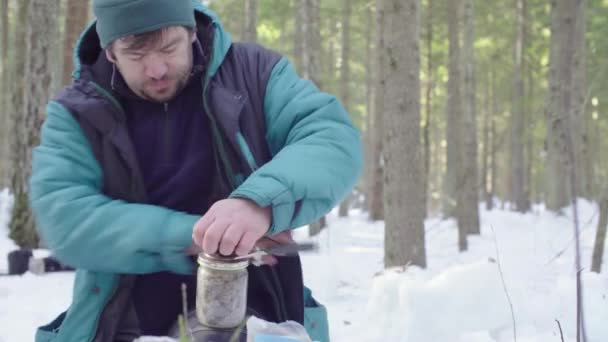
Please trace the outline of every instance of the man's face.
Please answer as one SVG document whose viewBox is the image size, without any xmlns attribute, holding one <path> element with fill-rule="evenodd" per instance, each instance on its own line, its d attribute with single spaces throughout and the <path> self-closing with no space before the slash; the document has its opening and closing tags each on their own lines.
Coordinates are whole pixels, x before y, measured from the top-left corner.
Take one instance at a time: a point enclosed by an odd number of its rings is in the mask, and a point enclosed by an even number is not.
<svg viewBox="0 0 608 342">
<path fill-rule="evenodd" d="M 155 102 L 166 102 L 173 98 L 185 85 L 191 72 L 193 60 L 192 51 L 192 44 L 195 39 L 194 33 L 189 31 L 185 28 L 176 26 L 165 29 L 160 39 L 153 40 L 143 46 L 134 46 L 134 37 L 127 37 L 116 40 L 106 51 L 107 58 L 116 65 L 128 86 L 135 94 L 144 99 Z"/>
</svg>

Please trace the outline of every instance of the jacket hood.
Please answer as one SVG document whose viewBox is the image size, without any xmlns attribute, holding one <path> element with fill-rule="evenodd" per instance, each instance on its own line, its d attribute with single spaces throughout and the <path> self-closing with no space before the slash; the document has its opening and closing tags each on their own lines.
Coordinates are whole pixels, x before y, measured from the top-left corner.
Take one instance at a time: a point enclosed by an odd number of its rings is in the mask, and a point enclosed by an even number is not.
<svg viewBox="0 0 608 342">
<path fill-rule="evenodd" d="M 232 43 L 230 34 L 226 32 L 216 13 L 212 11 L 198 1 L 193 0 L 195 11 L 195 16 L 197 24 L 197 34 L 202 42 L 204 49 L 211 49 L 211 55 L 208 62 L 206 76 L 207 78 L 211 78 L 216 73 L 223 61 Z M 86 66 L 92 66 L 97 60 L 102 51 L 99 37 L 96 31 L 96 21 L 94 20 L 82 33 L 76 44 L 73 55 L 74 71 L 72 75 L 73 79 L 79 79 L 82 71 Z M 210 32 L 211 36 L 210 38 L 206 32 Z"/>
</svg>

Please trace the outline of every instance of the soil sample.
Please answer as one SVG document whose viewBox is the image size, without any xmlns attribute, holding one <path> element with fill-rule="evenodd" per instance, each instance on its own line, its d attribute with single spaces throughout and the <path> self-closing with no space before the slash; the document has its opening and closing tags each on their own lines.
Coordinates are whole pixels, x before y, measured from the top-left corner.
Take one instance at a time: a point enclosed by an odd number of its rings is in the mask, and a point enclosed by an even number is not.
<svg viewBox="0 0 608 342">
<path fill-rule="evenodd" d="M 248 274 L 247 269 L 249 260 L 234 260 L 234 258 L 202 253 L 197 260 L 199 264 L 197 282 L 196 309 L 197 317 L 201 324 L 214 328 L 233 328 L 239 326 L 245 318 L 246 311 Z"/>
</svg>

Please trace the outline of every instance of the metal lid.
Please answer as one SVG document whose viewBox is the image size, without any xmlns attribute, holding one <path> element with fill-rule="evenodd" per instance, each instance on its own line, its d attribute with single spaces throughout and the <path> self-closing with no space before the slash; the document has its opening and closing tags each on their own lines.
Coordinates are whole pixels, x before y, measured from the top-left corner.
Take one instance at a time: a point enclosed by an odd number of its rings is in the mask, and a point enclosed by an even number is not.
<svg viewBox="0 0 608 342">
<path fill-rule="evenodd" d="M 249 259 L 236 259 L 235 260 L 236 256 L 223 256 L 219 254 L 214 254 L 200 253 L 198 257 L 198 265 L 218 270 L 242 270 L 248 267 L 249 263 Z"/>
</svg>

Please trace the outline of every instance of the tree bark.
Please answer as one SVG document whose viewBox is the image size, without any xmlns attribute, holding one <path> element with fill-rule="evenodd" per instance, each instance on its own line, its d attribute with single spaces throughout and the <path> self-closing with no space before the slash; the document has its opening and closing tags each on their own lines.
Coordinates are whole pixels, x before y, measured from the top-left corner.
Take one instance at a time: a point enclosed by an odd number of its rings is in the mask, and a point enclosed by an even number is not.
<svg viewBox="0 0 608 342">
<path fill-rule="evenodd" d="M 422 163 L 422 152 L 420 144 L 420 101 L 419 0 L 385 0 L 386 30 L 386 45 L 384 51 L 386 73 L 385 104 L 386 119 L 385 150 L 386 156 L 385 185 L 386 228 L 385 235 L 385 267 L 400 266 L 410 264 L 426 267 L 426 261 L 424 231 L 424 217 L 420 178 Z"/>
<path fill-rule="evenodd" d="M 295 16 L 294 39 L 294 52 L 293 50 L 294 58 L 294 64 L 297 70 L 300 71 L 302 70 L 302 64 L 303 44 L 304 46 L 303 38 L 303 20 L 305 8 L 305 0 L 295 0 L 295 10 L 294 12 Z"/>
<path fill-rule="evenodd" d="M 8 75 L 9 63 L 8 53 L 9 23 L 8 0 L 0 0 L 0 85 L 0 189 L 4 188 L 6 184 L 6 179 L 5 175 L 7 167 L 7 155 L 8 151 L 7 147 L 8 123 L 8 99 L 9 79 Z"/>
<path fill-rule="evenodd" d="M 534 75 L 531 71 L 533 67 L 528 62 L 526 72 L 523 74 L 528 74 L 527 98 L 529 99 L 526 111 L 528 114 L 526 115 L 527 125 L 531 129 L 527 130 L 526 139 L 526 163 L 525 182 L 524 180 L 526 197 L 528 201 L 528 206 L 530 209 L 534 200 L 538 193 L 537 188 L 536 190 L 533 174 L 533 167 L 535 159 L 535 148 L 534 129 L 536 125 L 536 107 L 534 106 L 535 92 L 535 79 Z M 528 29 L 526 31 L 524 36 L 529 37 Z M 527 12 L 525 18 L 527 22 Z"/>
<path fill-rule="evenodd" d="M 432 0 L 428 0 L 427 33 L 427 75 L 426 98 L 425 102 L 426 108 L 426 115 L 423 134 L 424 153 L 423 186 L 423 201 L 425 214 L 428 213 L 429 201 L 430 178 L 431 152 L 431 140 L 430 133 L 432 109 L 432 92 L 434 84 L 433 75 L 433 52 L 432 48 L 433 36 L 433 4 Z"/>
<path fill-rule="evenodd" d="M 463 98 L 462 129 L 463 148 L 461 154 L 461 164 L 462 186 L 459 190 L 460 198 L 458 202 L 457 219 L 460 230 L 464 230 L 468 234 L 480 234 L 479 220 L 478 173 L 478 160 L 476 104 L 475 65 L 475 57 L 474 48 L 475 34 L 474 29 L 475 25 L 473 0 L 464 0 L 464 44 L 463 49 L 464 75 L 464 89 L 465 93 Z"/>
<path fill-rule="evenodd" d="M 321 47 L 321 40 L 320 11 L 319 0 L 300 0 L 300 5 L 302 18 L 301 37 L 302 42 L 301 57 L 301 72 L 304 77 L 314 82 L 319 88 L 323 87 L 321 80 L 321 65 L 320 61 Z M 317 235 L 322 229 L 326 227 L 326 220 L 324 217 L 309 226 L 309 236 Z"/>
<path fill-rule="evenodd" d="M 488 211 L 494 209 L 494 200 L 497 184 L 497 169 L 496 156 L 498 148 L 498 143 L 496 125 L 496 119 L 495 117 L 498 113 L 498 106 L 495 71 L 491 70 L 490 75 L 491 101 L 491 115 L 489 119 L 490 123 L 490 168 L 489 172 L 490 182 L 486 200 L 486 208 Z"/>
<path fill-rule="evenodd" d="M 488 186 L 489 176 L 489 169 L 488 165 L 490 146 L 490 125 L 489 123 L 491 119 L 491 76 L 489 71 L 486 77 L 486 82 L 484 94 L 484 107 L 482 142 L 482 164 L 480 186 L 484 199 L 486 207 L 486 210 L 490 210 L 490 202 Z"/>
<path fill-rule="evenodd" d="M 50 97 L 53 59 L 53 39 L 57 34 L 57 16 L 59 9 L 59 0 L 31 0 L 28 7 L 26 24 L 27 28 L 25 39 L 26 50 L 25 61 L 25 73 L 24 77 L 27 87 L 22 99 L 23 107 L 15 113 L 14 123 L 13 146 L 14 159 L 17 162 L 13 173 L 11 190 L 15 198 L 10 225 L 11 237 L 19 246 L 34 248 L 38 246 L 38 237 L 36 232 L 34 219 L 28 201 L 29 188 L 28 184 L 31 173 L 31 149 L 39 144 L 39 131 L 45 116 L 45 106 Z"/>
<path fill-rule="evenodd" d="M 511 146 L 510 154 L 511 178 L 510 201 L 514 204 L 517 212 L 525 212 L 529 210 L 529 203 L 526 197 L 525 186 L 525 173 L 526 169 L 524 155 L 525 136 L 524 101 L 525 91 L 523 74 L 524 62 L 523 54 L 525 49 L 525 42 L 524 38 L 525 26 L 525 16 L 526 0 L 515 0 L 515 9 L 516 27 L 515 42 L 513 52 L 514 63 L 512 87 Z"/>
<path fill-rule="evenodd" d="M 18 154 L 16 152 L 17 145 L 23 138 L 19 136 L 14 129 L 18 124 L 15 120 L 20 121 L 22 119 L 20 114 L 23 112 L 23 95 L 25 84 L 24 80 L 26 44 L 15 44 L 15 48 L 10 50 L 11 69 L 8 76 L 10 87 L 10 91 L 7 92 L 7 119 L 9 122 L 7 125 L 12 131 L 7 135 L 8 139 L 7 148 L 8 152 L 7 156 L 9 160 L 5 170 L 6 178 L 6 182 L 10 187 L 13 183 L 13 176 L 16 170 L 19 166 Z M 26 25 L 16 23 L 26 23 L 29 3 L 30 0 L 17 1 L 15 24 L 13 26 L 12 42 L 24 42 L 26 38 Z"/>
<path fill-rule="evenodd" d="M 548 170 L 547 209 L 558 211 L 570 204 L 571 195 L 569 191 L 568 170 L 572 165 L 568 159 L 567 140 L 570 133 L 570 118 L 573 107 L 571 102 L 572 98 L 572 62 L 574 58 L 574 48 L 569 46 L 568 36 L 568 30 L 574 30 L 576 12 L 567 12 L 568 7 L 575 9 L 566 1 L 560 1 L 552 0 L 550 62 L 548 81 L 550 90 L 547 108 L 547 148 Z"/>
<path fill-rule="evenodd" d="M 548 166 L 547 207 L 551 210 L 557 211 L 570 204 L 572 197 L 578 195 L 571 192 L 568 175 L 570 168 L 574 168 L 578 179 L 576 188 L 582 188 L 582 194 L 590 193 L 585 167 L 589 164 L 588 157 L 587 135 L 584 128 L 585 124 L 584 110 L 585 96 L 585 54 L 585 1 L 581 0 L 571 1 L 552 1 L 552 9 L 550 63 L 548 78 L 550 89 L 546 112 L 547 128 L 547 152 Z M 575 156 L 572 161 L 568 157 L 571 153 Z"/>
<path fill-rule="evenodd" d="M 321 231 L 327 227 L 326 218 L 324 215 L 323 217 L 309 225 L 309 235 L 310 237 L 318 235 Z"/>
<path fill-rule="evenodd" d="M 332 62 L 328 63 L 323 63 L 327 65 L 328 70 L 327 74 L 330 76 L 326 80 L 326 88 L 333 93 L 338 93 L 337 81 L 338 77 L 337 75 L 338 71 L 336 64 L 338 53 L 338 43 L 337 45 L 338 29 L 335 20 L 328 16 L 327 22 L 329 22 L 329 29 L 330 35 L 328 51 L 328 60 Z"/>
<path fill-rule="evenodd" d="M 245 14 L 245 19 L 243 29 L 242 39 L 246 42 L 257 42 L 257 14 L 258 0 L 244 0 L 245 6 L 244 12 Z"/>
<path fill-rule="evenodd" d="M 373 91 L 374 85 L 372 43 L 372 39 L 374 27 L 374 12 L 371 4 L 369 4 L 366 19 L 365 40 L 366 48 L 365 52 L 366 92 L 366 122 L 364 136 L 365 152 L 364 175 L 364 190 L 363 190 L 365 198 L 364 204 L 365 210 L 369 211 L 369 207 L 371 195 L 371 191 L 373 160 L 372 156 L 373 146 L 372 132 L 373 120 Z"/>
<path fill-rule="evenodd" d="M 608 190 L 605 190 L 599 203 L 600 211 L 599 220 L 597 228 L 594 247 L 592 257 L 592 262 L 591 271 L 593 272 L 600 273 L 603 259 L 605 241 L 608 222 Z"/>
<path fill-rule="evenodd" d="M 587 94 L 587 79 L 586 75 L 587 71 L 586 23 L 586 0 L 577 0 L 575 33 L 575 49 L 573 59 L 572 101 L 573 109 L 571 122 L 573 127 L 573 138 L 575 154 L 575 165 L 579 179 L 578 185 L 579 191 L 579 196 L 589 199 L 592 199 L 592 181 L 593 177 L 592 170 L 592 161 L 590 151 L 587 124 L 586 98 Z"/>
<path fill-rule="evenodd" d="M 321 59 L 320 55 L 321 51 L 320 11 L 319 0 L 301 0 L 303 8 L 302 13 L 303 17 L 301 30 L 302 38 L 302 51 L 301 55 L 302 71 L 303 77 L 311 80 L 320 88 L 322 88 L 321 73 Z"/>
<path fill-rule="evenodd" d="M 72 74 L 74 66 L 73 57 L 73 51 L 80 34 L 87 24 L 88 20 L 89 6 L 89 1 L 77 0 L 66 0 L 66 8 L 64 32 L 63 71 L 62 85 L 67 86 L 72 82 Z"/>
<path fill-rule="evenodd" d="M 350 30 L 351 32 L 350 22 L 352 10 L 352 0 L 343 0 L 342 31 L 342 59 L 340 85 L 341 95 L 340 97 L 342 102 L 345 107 L 350 112 L 350 49 L 351 39 Z M 339 210 L 339 216 L 344 217 L 348 216 L 349 209 L 352 196 L 349 195 L 340 205 Z"/>
<path fill-rule="evenodd" d="M 460 157 L 462 149 L 462 104 L 461 85 L 460 30 L 459 26 L 460 0 L 453 0 L 448 2 L 448 29 L 449 51 L 448 72 L 449 76 L 448 83 L 448 100 L 446 113 L 447 129 L 447 168 L 444 183 L 443 210 L 445 217 L 451 217 L 455 216 L 458 199 L 458 193 L 462 186 L 462 179 L 460 163 Z M 464 240 L 465 247 L 466 249 L 466 240 Z"/>
<path fill-rule="evenodd" d="M 383 199 L 384 197 L 384 163 L 383 148 L 384 126 L 385 74 L 385 67 L 382 53 L 385 49 L 384 38 L 384 29 L 385 25 L 383 0 L 376 0 L 376 33 L 375 52 L 376 69 L 374 105 L 374 118 L 372 132 L 372 142 L 373 146 L 372 155 L 372 177 L 370 195 L 369 213 L 371 221 L 383 220 L 385 216 Z"/>
<path fill-rule="evenodd" d="M 8 51 L 9 24 L 8 4 L 10 2 L 7 0 L 0 0 L 0 21 L 1 25 L 0 40 L 0 59 L 1 57 L 0 65 L 1 67 L 0 72 L 3 72 L 7 65 Z"/>
</svg>

